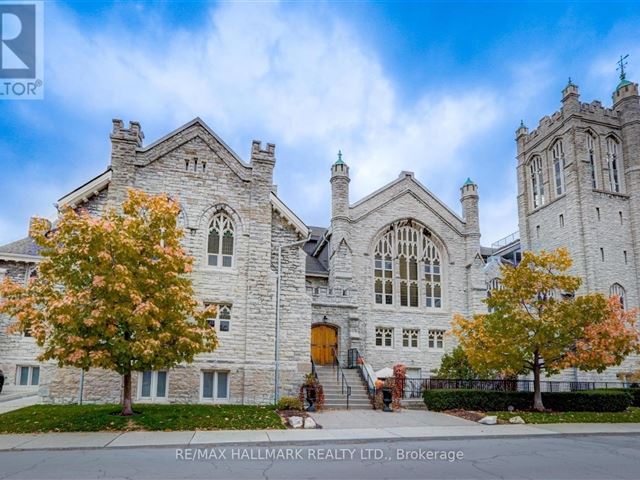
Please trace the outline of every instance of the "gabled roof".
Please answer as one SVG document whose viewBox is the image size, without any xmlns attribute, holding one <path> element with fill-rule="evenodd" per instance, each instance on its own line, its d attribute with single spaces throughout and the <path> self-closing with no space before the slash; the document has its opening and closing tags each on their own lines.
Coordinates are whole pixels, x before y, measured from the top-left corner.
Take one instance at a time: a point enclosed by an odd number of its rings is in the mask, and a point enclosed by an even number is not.
<svg viewBox="0 0 640 480">
<path fill-rule="evenodd" d="M 2 246 L 0 246 L 0 260 L 31 263 L 40 261 L 42 257 L 39 257 L 40 248 L 30 236 Z"/>
<path fill-rule="evenodd" d="M 214 152 L 216 149 L 216 142 L 229 155 L 218 155 L 225 164 L 244 181 L 250 180 L 251 165 L 244 162 L 236 152 L 230 148 L 201 118 L 197 117 L 146 146 L 137 148 L 138 155 L 137 157 L 138 161 L 137 165 L 143 167 L 151 163 L 182 145 L 197 137 L 201 138 Z M 185 135 L 183 141 L 178 144 L 168 142 L 176 137 L 190 130 L 194 132 L 190 135 Z M 198 129 L 193 127 L 199 127 L 206 132 L 204 136 L 198 133 Z"/>
<path fill-rule="evenodd" d="M 328 250 L 326 242 L 323 242 L 328 229 L 323 227 L 314 227 L 309 227 L 310 233 L 310 238 L 308 242 L 306 242 L 303 248 L 307 255 L 306 258 L 306 274 L 310 276 L 319 276 L 324 277 L 328 276 L 329 271 Z"/>
<path fill-rule="evenodd" d="M 279 199 L 275 193 L 271 192 L 270 198 L 272 206 L 276 211 L 304 237 L 307 237 L 309 234 L 309 230 L 302 220 L 288 207 Z"/>
<path fill-rule="evenodd" d="M 416 179 L 413 172 L 402 171 L 397 179 L 389 183 L 359 200 L 350 206 L 351 209 L 354 209 L 378 196 L 385 191 L 390 189 L 399 184 L 405 182 L 410 182 L 414 184 L 431 198 L 435 202 L 449 213 L 453 217 L 464 224 L 464 220 L 421 183 Z"/>
<path fill-rule="evenodd" d="M 92 196 L 96 195 L 106 188 L 107 188 L 110 182 L 112 174 L 111 168 L 108 168 L 107 170 L 59 199 L 57 203 L 58 208 L 68 205 L 74 206 L 79 203 L 87 200 Z"/>
</svg>

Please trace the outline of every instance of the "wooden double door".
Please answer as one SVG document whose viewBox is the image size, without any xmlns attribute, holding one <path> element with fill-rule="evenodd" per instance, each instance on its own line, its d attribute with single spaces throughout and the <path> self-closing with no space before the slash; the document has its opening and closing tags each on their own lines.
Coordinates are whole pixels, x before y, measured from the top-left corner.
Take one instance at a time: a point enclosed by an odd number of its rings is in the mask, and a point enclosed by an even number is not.
<svg viewBox="0 0 640 480">
<path fill-rule="evenodd" d="M 314 325 L 311 330 L 311 355 L 314 362 L 319 365 L 332 364 L 334 360 L 333 349 L 337 352 L 338 348 L 337 332 L 337 328 L 327 325 Z"/>
</svg>

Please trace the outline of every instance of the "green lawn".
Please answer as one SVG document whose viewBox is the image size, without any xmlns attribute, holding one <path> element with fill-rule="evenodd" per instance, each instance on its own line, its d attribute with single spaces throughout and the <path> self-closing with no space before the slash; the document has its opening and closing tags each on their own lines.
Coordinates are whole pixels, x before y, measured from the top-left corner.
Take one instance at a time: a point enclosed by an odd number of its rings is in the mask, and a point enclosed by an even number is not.
<svg viewBox="0 0 640 480">
<path fill-rule="evenodd" d="M 132 417 L 122 417 L 112 414 L 120 411 L 120 405 L 38 405 L 27 407 L 0 415 L 0 433 L 22 433 L 145 430 L 151 431 L 164 430 L 206 430 L 229 429 L 239 430 L 248 429 L 284 429 L 281 419 L 272 407 L 233 405 L 134 405 L 134 411 L 140 413 Z"/>
<path fill-rule="evenodd" d="M 529 412 L 491 412 L 486 414 L 491 415 L 497 415 L 499 419 L 506 420 L 514 416 L 519 416 L 523 418 L 526 423 L 538 424 L 551 423 L 640 423 L 640 408 L 636 407 L 630 407 L 627 411 L 623 412 L 555 412 L 551 413 Z"/>
</svg>

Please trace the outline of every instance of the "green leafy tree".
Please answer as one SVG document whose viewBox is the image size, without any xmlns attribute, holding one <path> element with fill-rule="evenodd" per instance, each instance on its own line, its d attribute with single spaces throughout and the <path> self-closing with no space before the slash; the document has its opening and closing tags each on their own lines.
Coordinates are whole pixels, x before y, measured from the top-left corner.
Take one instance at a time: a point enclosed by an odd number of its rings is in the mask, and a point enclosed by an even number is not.
<svg viewBox="0 0 640 480">
<path fill-rule="evenodd" d="M 492 296 L 485 301 L 492 313 L 475 315 L 470 320 L 456 314 L 453 323 L 453 330 L 473 367 L 479 369 L 494 369 L 511 374 L 534 373 L 534 409 L 543 410 L 540 382 L 543 370 L 549 376 L 569 367 L 600 372 L 610 366 L 619 365 L 626 356 L 640 350 L 640 334 L 635 327 L 637 312 L 624 310 L 618 297 L 608 298 L 598 293 L 575 296 L 581 282 L 580 278 L 566 274 L 572 263 L 567 250 L 562 248 L 552 252 L 524 253 L 522 261 L 517 267 L 502 266 L 501 288 L 492 291 Z"/>
<path fill-rule="evenodd" d="M 488 371 L 482 375 L 473 368 L 465 352 L 462 347 L 457 346 L 449 353 L 447 353 L 442 357 L 440 367 L 432 372 L 437 377 L 451 379 L 478 379 L 483 377 L 486 378 L 491 375 Z"/>
<path fill-rule="evenodd" d="M 36 228 L 35 241 L 42 247 L 38 275 L 24 287 L 7 279 L 0 285 L 0 311 L 17 319 L 9 330 L 22 331 L 28 328 L 42 350 L 40 361 L 56 360 L 59 366 L 71 366 L 83 369 L 100 368 L 116 371 L 123 377 L 122 415 L 133 415 L 131 400 L 131 373 L 137 371 L 168 369 L 182 362 L 192 362 L 197 353 L 213 351 L 217 345 L 216 333 L 205 320 L 216 311 L 211 308 L 200 311 L 188 274 L 191 270 L 192 260 L 181 246 L 182 230 L 177 227 L 178 204 L 165 195 L 151 196 L 140 191 L 130 190 L 121 212 L 108 208 L 101 218 L 92 217 L 88 212 L 64 208 L 54 230 L 47 232 L 44 220 Z"/>
</svg>

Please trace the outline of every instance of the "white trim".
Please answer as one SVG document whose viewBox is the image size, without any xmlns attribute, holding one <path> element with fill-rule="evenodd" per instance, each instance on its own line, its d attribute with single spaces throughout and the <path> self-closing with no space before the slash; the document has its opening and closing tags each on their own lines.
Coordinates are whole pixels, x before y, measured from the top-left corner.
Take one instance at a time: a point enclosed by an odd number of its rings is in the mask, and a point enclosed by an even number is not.
<svg viewBox="0 0 640 480">
<path fill-rule="evenodd" d="M 309 232 L 308 228 L 300 218 L 296 216 L 294 212 L 288 207 L 272 192 L 270 194 L 270 200 L 274 209 L 278 211 L 288 222 L 290 224 L 304 237 L 309 237 Z"/>
<path fill-rule="evenodd" d="M 111 180 L 112 174 L 111 170 L 108 170 L 76 190 L 59 199 L 57 206 L 59 208 L 69 205 L 73 207 L 80 203 L 87 201 L 91 197 L 98 194 L 101 191 L 108 186 Z"/>
<path fill-rule="evenodd" d="M 29 263 L 37 263 L 42 262 L 43 258 L 39 256 L 30 255 L 22 254 L 6 253 L 0 252 L 0 260 Z"/>
</svg>

